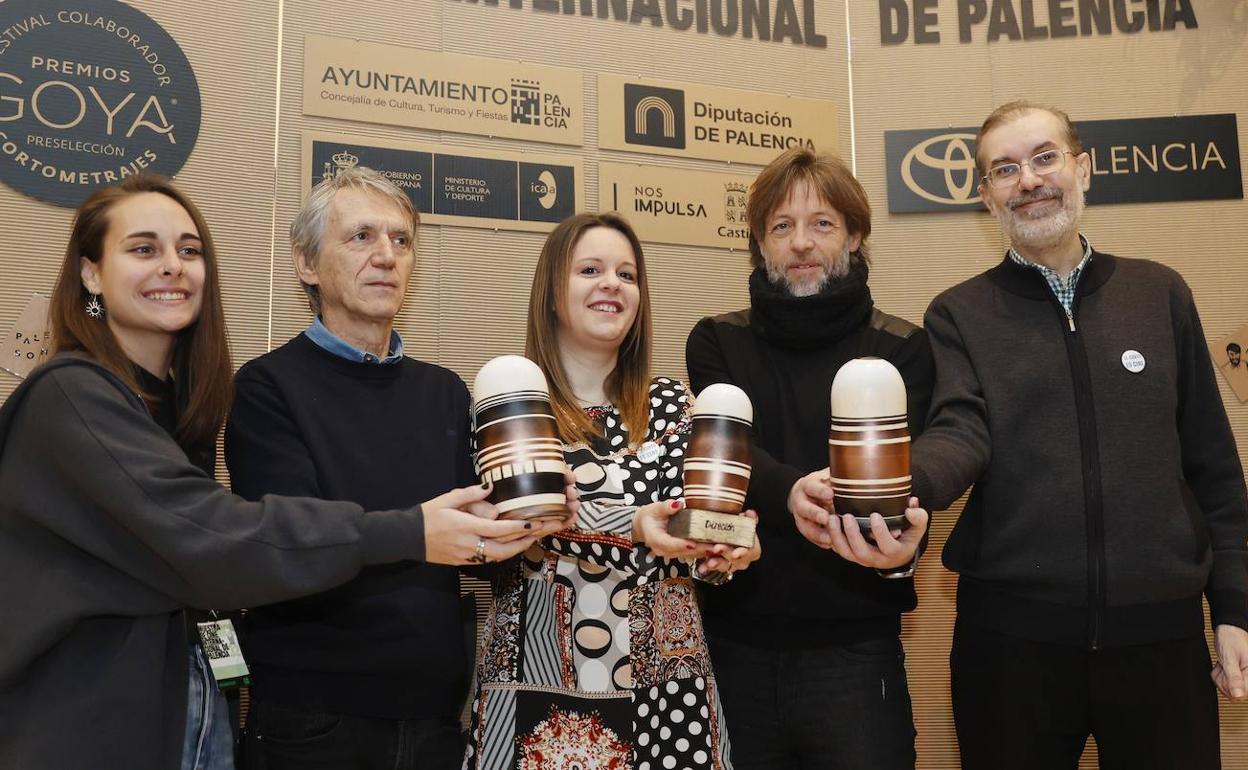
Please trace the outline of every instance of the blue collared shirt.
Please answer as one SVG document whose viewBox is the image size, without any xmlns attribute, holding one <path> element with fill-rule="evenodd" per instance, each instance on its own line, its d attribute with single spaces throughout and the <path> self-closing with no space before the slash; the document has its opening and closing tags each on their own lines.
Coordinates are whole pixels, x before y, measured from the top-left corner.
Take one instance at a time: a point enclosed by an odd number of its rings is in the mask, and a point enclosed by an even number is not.
<svg viewBox="0 0 1248 770">
<path fill-rule="evenodd" d="M 357 348 L 336 335 L 326 327 L 318 315 L 304 333 L 310 340 L 329 353 L 357 363 L 373 363 L 385 365 L 398 363 L 403 358 L 403 345 L 401 337 L 398 332 L 392 329 L 390 339 L 389 352 L 383 359 Z"/>
<path fill-rule="evenodd" d="M 1032 268 L 1040 272 L 1069 316 L 1073 313 L 1073 303 L 1079 278 L 1086 267 L 1092 255 L 1092 248 L 1089 241 L 1080 234 L 1079 238 L 1084 245 L 1084 257 L 1063 282 L 1058 272 L 1046 266 L 1029 261 L 1018 253 L 1012 246 L 1009 250 L 1009 256 L 1016 263 L 1022 266 Z"/>
</svg>

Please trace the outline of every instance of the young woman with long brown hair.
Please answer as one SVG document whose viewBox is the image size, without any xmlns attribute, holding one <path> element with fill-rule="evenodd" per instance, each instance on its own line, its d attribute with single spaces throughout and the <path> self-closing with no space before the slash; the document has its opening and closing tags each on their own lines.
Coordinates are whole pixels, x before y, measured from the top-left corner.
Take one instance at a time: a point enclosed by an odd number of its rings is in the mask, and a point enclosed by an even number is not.
<svg viewBox="0 0 1248 770">
<path fill-rule="evenodd" d="M 483 488 L 453 490 L 412 509 L 367 513 L 353 503 L 269 496 L 253 504 L 232 495 L 213 480 L 214 442 L 230 403 L 230 366 L 214 245 L 203 217 L 187 198 L 163 178 L 139 176 L 92 194 L 78 210 L 53 297 L 52 323 L 57 353 L 8 398 L 0 417 L 0 768 L 96 768 L 221 770 L 233 766 L 228 724 L 190 608 L 234 609 L 292 598 L 333 587 L 353 577 L 363 566 L 416 558 L 450 564 L 468 564 L 488 538 L 490 558 L 508 558 L 545 532 L 518 522 L 495 521 Z"/>
<path fill-rule="evenodd" d="M 678 380 L 650 377 L 652 334 L 646 270 L 641 245 L 629 224 L 615 214 L 583 214 L 566 219 L 549 236 L 538 260 L 529 306 L 526 355 L 540 365 L 547 379 L 567 462 L 576 477 L 580 506 L 574 525 L 528 550 L 496 576 L 494 607 L 485 635 L 466 766 L 478 770 L 559 766 L 591 768 L 731 767 L 716 685 L 703 639 L 691 575 L 729 574 L 758 558 L 760 549 L 702 545 L 668 535 L 667 522 L 680 507 L 682 461 L 689 433 L 692 401 Z"/>
</svg>

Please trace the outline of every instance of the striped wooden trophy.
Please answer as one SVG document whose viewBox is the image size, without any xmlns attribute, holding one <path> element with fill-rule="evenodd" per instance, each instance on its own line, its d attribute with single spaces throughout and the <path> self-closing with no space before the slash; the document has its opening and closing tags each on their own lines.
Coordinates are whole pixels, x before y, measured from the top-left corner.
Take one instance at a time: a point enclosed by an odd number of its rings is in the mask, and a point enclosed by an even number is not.
<svg viewBox="0 0 1248 770">
<path fill-rule="evenodd" d="M 882 358 L 866 357 L 849 361 L 837 372 L 831 387 L 831 422 L 829 440 L 829 464 L 836 514 L 851 513 L 856 517 L 865 536 L 869 534 L 869 517 L 872 512 L 880 513 L 891 530 L 904 529 L 910 525 L 904 514 L 911 491 L 910 440 L 907 418 L 907 396 L 904 380 L 892 364 Z"/>
<path fill-rule="evenodd" d="M 492 359 L 481 368 L 474 381 L 474 420 L 477 445 L 476 466 L 481 481 L 493 484 L 493 490 L 487 499 L 499 509 L 499 518 L 531 520 L 560 519 L 568 516 L 565 473 L 567 469 L 544 375 L 536 364 L 522 356 L 508 355 Z"/>
<path fill-rule="evenodd" d="M 698 395 L 692 410 L 692 426 L 683 466 L 683 489 L 687 507 L 676 513 L 669 522 L 669 534 L 697 541 L 749 547 L 754 543 L 756 521 L 741 515 L 751 474 L 750 431 L 752 423 L 752 404 L 744 391 L 733 385 L 720 383 L 710 385 Z"/>
</svg>

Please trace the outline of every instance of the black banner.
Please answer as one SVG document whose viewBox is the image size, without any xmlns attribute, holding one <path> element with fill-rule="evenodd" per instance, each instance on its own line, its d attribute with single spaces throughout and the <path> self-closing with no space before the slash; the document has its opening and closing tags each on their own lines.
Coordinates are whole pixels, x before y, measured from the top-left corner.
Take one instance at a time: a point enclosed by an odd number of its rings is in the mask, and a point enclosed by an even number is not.
<svg viewBox="0 0 1248 770">
<path fill-rule="evenodd" d="M 313 140 L 311 146 L 311 181 L 313 185 L 348 168 L 362 165 L 377 170 L 405 191 L 422 214 L 527 222 L 559 222 L 576 211 L 576 170 L 569 166 L 385 147 L 317 140 Z"/>
<path fill-rule="evenodd" d="M 1086 198 L 1088 205 L 1244 198 L 1236 114 L 1081 121 L 1075 122 L 1085 149 L 1092 158 L 1092 183 Z M 889 212 L 894 213 L 941 212 L 984 208 L 977 191 L 978 177 L 974 160 L 976 127 L 885 131 L 885 148 Z"/>
</svg>

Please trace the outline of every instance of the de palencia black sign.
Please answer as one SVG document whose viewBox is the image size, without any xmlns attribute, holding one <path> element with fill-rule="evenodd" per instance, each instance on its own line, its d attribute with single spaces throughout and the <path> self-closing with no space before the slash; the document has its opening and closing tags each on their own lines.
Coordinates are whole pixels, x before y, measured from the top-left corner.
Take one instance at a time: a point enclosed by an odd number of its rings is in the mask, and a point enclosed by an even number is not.
<svg viewBox="0 0 1248 770">
<path fill-rule="evenodd" d="M 1236 114 L 1194 115 L 1075 122 L 1082 142 L 1092 161 L 1092 183 L 1086 199 L 1089 204 L 1111 204 L 1244 198 Z M 885 145 L 889 209 L 890 213 L 935 212 L 984 208 L 976 190 L 978 177 L 974 162 L 976 127 L 885 131 Z"/>
</svg>

